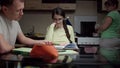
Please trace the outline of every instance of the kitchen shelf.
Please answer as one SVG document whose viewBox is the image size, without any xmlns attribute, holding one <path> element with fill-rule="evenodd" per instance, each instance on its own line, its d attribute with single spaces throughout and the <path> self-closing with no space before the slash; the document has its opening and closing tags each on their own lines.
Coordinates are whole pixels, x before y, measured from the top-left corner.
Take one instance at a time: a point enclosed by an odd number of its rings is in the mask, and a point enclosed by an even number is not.
<svg viewBox="0 0 120 68">
<path fill-rule="evenodd" d="M 69 3 L 69 1 L 69 0 L 68 1 L 68 2 L 64 3 L 42 3 L 42 0 L 25 0 L 25 9 L 23 10 L 51 10 L 56 7 L 60 7 L 64 9 L 65 10 L 75 10 L 76 8 L 76 3 Z"/>
</svg>

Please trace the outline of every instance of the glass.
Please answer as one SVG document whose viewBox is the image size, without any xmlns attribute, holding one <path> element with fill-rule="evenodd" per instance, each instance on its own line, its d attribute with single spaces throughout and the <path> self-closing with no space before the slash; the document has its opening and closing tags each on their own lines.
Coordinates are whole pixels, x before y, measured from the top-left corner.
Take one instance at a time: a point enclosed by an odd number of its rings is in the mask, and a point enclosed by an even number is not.
<svg viewBox="0 0 120 68">
<path fill-rule="evenodd" d="M 93 57 L 89 57 L 89 55 L 78 55 L 80 54 L 76 55 L 66 55 L 68 54 L 62 56 L 66 58 L 63 58 L 63 61 L 66 60 L 67 60 L 67 61 L 68 62 L 62 62 L 53 63 L 54 64 L 54 65 L 61 64 L 59 65 L 63 64 L 61 65 L 65 64 L 69 65 L 71 68 L 78 67 L 78 68 L 82 66 L 86 66 L 89 65 L 90 67 L 94 67 L 95 68 L 95 66 L 100 67 L 98 66 L 104 65 L 102 66 L 107 65 L 109 64 L 105 58 L 103 56 L 99 55 L 94 55 Z M 5 55 L 0 55 L 0 60 L 4 60 L 6 63 L 7 61 L 6 65 L 8 65 L 8 63 L 13 63 L 16 65 L 14 66 L 18 65 L 16 66 L 20 65 L 20 62 L 24 67 L 24 63 L 26 66 L 26 64 L 32 66 L 39 66 L 43 65 L 52 64 L 52 63 L 45 63 L 40 61 L 42 60 L 39 58 L 32 58 L 29 56 L 24 56 L 12 54 L 7 54 Z M 69 62 L 68 61 L 71 61 L 67 59 L 70 59 L 66 56 L 68 56 L 72 58 L 72 60 L 73 61 Z M 16 63 L 17 61 L 17 64 Z"/>
</svg>

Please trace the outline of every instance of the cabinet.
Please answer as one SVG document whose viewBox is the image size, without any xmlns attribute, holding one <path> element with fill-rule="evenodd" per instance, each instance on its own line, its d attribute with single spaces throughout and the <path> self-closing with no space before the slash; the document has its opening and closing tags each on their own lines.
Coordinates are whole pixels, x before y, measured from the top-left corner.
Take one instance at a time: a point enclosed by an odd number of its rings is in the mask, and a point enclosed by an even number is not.
<svg viewBox="0 0 120 68">
<path fill-rule="evenodd" d="M 42 2 L 41 0 L 25 0 L 25 10 L 40 10 Z"/>
<path fill-rule="evenodd" d="M 100 42 L 100 38 L 98 37 L 76 37 L 78 47 L 80 48 L 80 54 L 84 55 L 89 54 L 97 54 L 98 52 Z"/>
<path fill-rule="evenodd" d="M 101 13 L 102 12 L 106 12 L 106 10 L 104 4 L 106 0 L 97 0 L 97 11 Z M 117 1 L 119 1 L 119 5 L 118 9 L 120 12 L 120 0 Z"/>
<path fill-rule="evenodd" d="M 71 2 L 69 3 L 69 0 L 68 0 L 68 2 L 64 2 L 64 3 L 62 3 L 61 0 L 59 4 L 58 2 L 55 3 L 55 2 L 54 3 L 51 3 L 51 2 L 46 2 L 46 3 L 43 3 L 43 1 L 42 0 L 25 0 L 25 10 L 52 10 L 53 8 L 55 8 L 55 7 L 60 7 L 63 8 L 64 10 L 75 10 L 76 9 L 76 3 L 74 2 L 74 3 L 72 3 Z M 51 1 L 53 1 L 51 0 Z M 50 0 L 49 0 L 50 1 Z"/>
</svg>

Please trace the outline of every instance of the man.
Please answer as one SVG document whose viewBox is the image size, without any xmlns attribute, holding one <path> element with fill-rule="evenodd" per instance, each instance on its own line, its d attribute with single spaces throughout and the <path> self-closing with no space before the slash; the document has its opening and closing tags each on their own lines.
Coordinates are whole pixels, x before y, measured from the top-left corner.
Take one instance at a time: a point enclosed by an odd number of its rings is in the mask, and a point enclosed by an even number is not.
<svg viewBox="0 0 120 68">
<path fill-rule="evenodd" d="M 0 0 L 1 9 L 0 20 L 0 53 L 5 53 L 11 51 L 14 47 L 16 39 L 17 39 L 22 43 L 28 45 L 32 45 L 36 44 L 39 45 L 48 44 L 52 44 L 51 42 L 44 40 L 35 40 L 25 37 L 22 31 L 18 22 L 22 16 L 23 14 L 24 4 L 24 0 Z"/>
</svg>

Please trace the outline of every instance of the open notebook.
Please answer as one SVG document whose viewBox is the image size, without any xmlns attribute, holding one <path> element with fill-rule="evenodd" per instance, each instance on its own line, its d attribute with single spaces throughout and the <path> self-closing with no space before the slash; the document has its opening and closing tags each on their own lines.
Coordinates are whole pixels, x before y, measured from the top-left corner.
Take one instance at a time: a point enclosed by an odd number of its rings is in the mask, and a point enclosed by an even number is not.
<svg viewBox="0 0 120 68">
<path fill-rule="evenodd" d="M 33 48 L 22 47 L 20 48 L 16 48 L 12 50 L 14 52 L 12 53 L 19 54 L 20 54 L 28 56 L 32 49 Z M 58 50 L 59 55 L 69 55 L 78 54 L 78 52 L 71 50 Z"/>
</svg>

